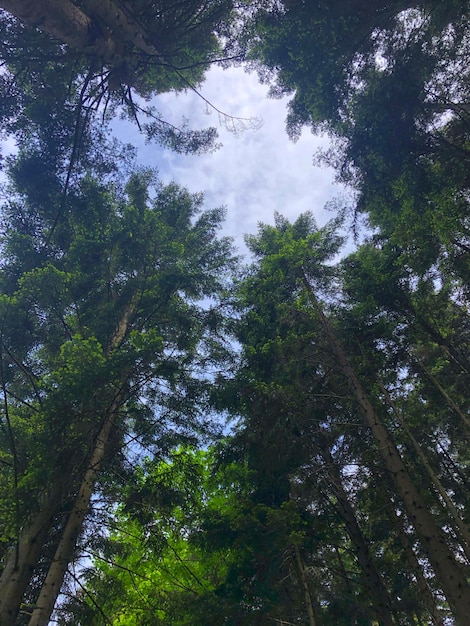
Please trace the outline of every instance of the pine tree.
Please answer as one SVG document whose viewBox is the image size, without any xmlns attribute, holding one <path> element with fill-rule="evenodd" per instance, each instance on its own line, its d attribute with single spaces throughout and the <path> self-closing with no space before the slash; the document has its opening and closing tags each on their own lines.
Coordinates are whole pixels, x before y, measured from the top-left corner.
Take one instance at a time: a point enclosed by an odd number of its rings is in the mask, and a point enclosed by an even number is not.
<svg viewBox="0 0 470 626">
<path fill-rule="evenodd" d="M 25 149 L 11 166 L 12 184 L 11 197 L 4 209 L 5 236 L 3 241 L 1 354 L 3 403 L 2 458 L 9 475 L 2 481 L 3 498 L 13 506 L 4 510 L 3 571 L 0 586 L 0 622 L 13 625 L 23 602 L 22 614 L 32 611 L 31 624 L 47 624 L 69 564 L 76 558 L 76 546 L 94 502 L 99 480 L 108 470 L 120 473 L 126 441 L 163 451 L 180 437 L 192 437 L 205 423 L 199 407 L 206 393 L 205 369 L 211 363 L 213 351 L 223 355 L 210 333 L 218 318 L 217 310 L 201 308 L 199 301 L 220 295 L 231 260 L 229 242 L 214 237 L 222 215 L 220 210 L 201 212 L 202 196 L 194 196 L 172 184 L 164 188 L 149 171 L 132 173 L 125 187 L 119 181 L 119 169 L 108 163 L 109 174 L 97 177 L 92 169 L 77 177 L 64 194 L 57 173 L 38 168 L 38 155 Z"/>
</svg>

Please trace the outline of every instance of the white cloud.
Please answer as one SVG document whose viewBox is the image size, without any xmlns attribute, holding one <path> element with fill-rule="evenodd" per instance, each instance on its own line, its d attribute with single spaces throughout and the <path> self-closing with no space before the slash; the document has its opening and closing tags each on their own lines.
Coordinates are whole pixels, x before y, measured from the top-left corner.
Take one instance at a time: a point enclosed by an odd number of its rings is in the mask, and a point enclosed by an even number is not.
<svg viewBox="0 0 470 626">
<path fill-rule="evenodd" d="M 219 122 L 217 113 L 213 111 L 208 116 L 206 103 L 193 92 L 178 95 L 164 94 L 157 99 L 156 104 L 164 118 L 178 124 L 183 116 L 189 119 L 193 128 L 200 128 L 212 125 L 218 127 L 222 147 L 214 153 L 200 156 L 182 156 L 152 145 L 146 145 L 131 124 L 121 126 L 119 135 L 138 147 L 139 162 L 158 168 L 162 179 L 166 182 L 173 180 L 195 192 L 204 191 L 207 206 L 226 206 L 227 214 L 224 233 L 233 236 L 238 247 L 244 251 L 243 234 L 255 232 L 259 221 L 271 223 L 276 210 L 292 221 L 303 211 L 312 210 L 321 225 L 331 216 L 323 211 L 324 204 L 342 192 L 342 187 L 333 184 L 333 171 L 313 166 L 312 157 L 319 147 L 328 145 L 327 139 L 313 136 L 307 129 L 295 144 L 289 140 L 285 131 L 286 100 L 267 99 L 267 86 L 260 85 L 255 74 L 247 74 L 240 68 L 225 70 L 213 67 L 201 89 L 202 94 L 219 109 L 230 115 L 249 118 L 261 118 L 262 126 L 257 130 L 246 130 L 238 136 L 228 132 Z"/>
</svg>

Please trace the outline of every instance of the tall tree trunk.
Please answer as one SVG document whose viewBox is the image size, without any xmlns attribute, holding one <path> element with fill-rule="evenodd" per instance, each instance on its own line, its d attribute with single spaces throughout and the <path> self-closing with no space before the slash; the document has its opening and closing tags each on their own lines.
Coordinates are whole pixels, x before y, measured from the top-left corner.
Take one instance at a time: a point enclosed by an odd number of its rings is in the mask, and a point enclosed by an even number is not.
<svg viewBox="0 0 470 626">
<path fill-rule="evenodd" d="M 425 469 L 435 489 L 445 504 L 453 522 L 454 531 L 470 565 L 470 532 L 465 523 L 462 519 L 459 512 L 446 491 L 439 478 L 431 466 L 424 452 L 403 418 L 401 411 L 396 407 L 388 391 L 380 380 L 379 385 L 386 400 L 396 416 L 401 427 L 411 443 L 412 447 Z"/>
<path fill-rule="evenodd" d="M 357 521 L 355 512 L 344 490 L 338 469 L 325 441 L 322 454 L 325 459 L 325 469 L 331 486 L 337 499 L 337 505 L 339 513 L 345 524 L 347 532 L 354 547 L 358 562 L 364 574 L 365 582 L 376 618 L 385 626 L 393 626 L 394 622 L 392 617 L 393 611 L 392 601 L 381 577 L 375 566 L 366 541 Z"/>
<path fill-rule="evenodd" d="M 294 548 L 297 566 L 301 582 L 304 592 L 306 608 L 309 622 L 309 626 L 317 626 L 315 618 L 312 600 L 307 579 L 305 566 L 298 547 L 296 544 Z"/>
<path fill-rule="evenodd" d="M 120 402 L 118 397 L 113 403 L 108 411 L 96 440 L 94 449 L 73 507 L 69 514 L 61 535 L 60 540 L 47 575 L 40 592 L 36 605 L 29 622 L 29 626 L 47 626 L 59 594 L 69 564 L 74 558 L 77 539 L 82 529 L 84 520 L 89 508 L 98 471 L 105 455 L 106 445 L 113 429 Z"/>
<path fill-rule="evenodd" d="M 338 545 L 333 546 L 337 558 L 338 564 L 338 568 L 340 575 L 343 579 L 345 583 L 346 587 L 346 594 L 352 601 L 356 594 L 351 584 L 350 575 L 347 571 L 342 557 L 340 549 Z M 356 603 L 351 603 L 348 609 L 348 613 L 351 625 L 357 623 L 358 608 Z"/>
<path fill-rule="evenodd" d="M 347 357 L 329 321 L 325 315 L 306 276 L 303 276 L 304 283 L 329 344 L 337 360 L 340 370 L 348 382 L 354 397 L 377 443 L 379 451 L 386 467 L 405 506 L 407 514 L 415 529 L 416 535 L 428 556 L 437 578 L 451 608 L 457 623 L 462 626 L 467 625 L 470 612 L 470 587 L 463 568 L 448 545 L 445 533 L 437 526 L 410 475 L 391 436 L 375 410 Z"/>
<path fill-rule="evenodd" d="M 82 529 L 84 520 L 89 508 L 98 472 L 105 456 L 107 445 L 114 427 L 117 414 L 122 403 L 122 390 L 125 382 L 128 378 L 130 372 L 126 371 L 121 374 L 120 386 L 102 421 L 101 427 L 95 441 L 87 469 L 83 477 L 74 506 L 70 512 L 64 527 L 61 533 L 61 537 L 45 580 L 42 586 L 36 605 L 29 622 L 29 626 L 47 626 L 59 594 L 69 564 L 74 558 L 77 540 Z M 130 319 L 134 311 L 133 299 L 124 309 L 122 316 L 111 339 L 108 349 L 108 354 L 119 347 L 127 333 Z"/>
<path fill-rule="evenodd" d="M 0 625 L 5 626 L 15 626 L 21 602 L 28 586 L 35 568 L 43 550 L 50 526 L 57 513 L 60 506 L 61 495 L 58 486 L 43 499 L 40 511 L 35 514 L 31 521 L 22 532 L 14 549 L 10 551 L 6 559 L 0 582 Z"/>
<path fill-rule="evenodd" d="M 392 524 L 396 531 L 404 552 L 406 558 L 416 579 L 417 586 L 419 591 L 419 596 L 422 600 L 429 614 L 432 626 L 444 626 L 444 616 L 437 606 L 435 597 L 423 573 L 421 565 L 410 544 L 409 538 L 404 529 L 402 520 L 397 515 L 393 507 L 391 502 L 386 499 L 386 512 Z"/>
</svg>

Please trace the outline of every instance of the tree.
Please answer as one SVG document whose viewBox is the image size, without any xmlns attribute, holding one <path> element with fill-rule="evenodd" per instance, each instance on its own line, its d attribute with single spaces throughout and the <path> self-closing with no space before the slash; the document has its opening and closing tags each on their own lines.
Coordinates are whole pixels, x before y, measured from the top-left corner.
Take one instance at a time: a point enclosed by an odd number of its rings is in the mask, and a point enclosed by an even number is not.
<svg viewBox="0 0 470 626">
<path fill-rule="evenodd" d="M 127 624 L 146 624 L 151 616 L 152 623 L 173 625 L 218 623 L 223 624 L 261 624 L 280 615 L 289 620 L 298 614 L 306 615 L 304 601 L 305 591 L 300 584 L 302 560 L 299 546 L 306 524 L 292 502 L 278 509 L 263 505 L 252 497 L 253 475 L 244 463 L 228 461 L 230 442 L 224 442 L 206 452 L 182 448 L 171 455 L 168 461 L 147 459 L 136 481 L 125 488 L 124 505 L 113 518 L 114 531 L 101 549 L 95 553 L 94 565 L 85 576 L 82 588 L 65 609 L 62 619 L 64 624 L 97 624 L 119 620 Z"/>
<path fill-rule="evenodd" d="M 190 0 L 177 5 L 173 3 L 161 2 L 157 4 L 116 2 L 112 0 L 101 2 L 88 1 L 75 3 L 68 0 L 46 1 L 32 4 L 26 1 L 12 2 L 5 0 L 2 4 L 2 8 L 13 14 L 29 26 L 46 32 L 59 42 L 76 50 L 99 66 L 108 68 L 108 81 L 113 89 L 122 84 L 134 88 L 142 95 L 147 95 L 154 90 L 163 91 L 167 88 L 163 79 L 165 72 L 174 73 L 173 86 L 188 87 L 184 74 L 189 65 L 201 71 L 218 49 L 217 33 L 226 33 L 233 4 L 227 1 L 214 1 L 204 4 Z"/>
<path fill-rule="evenodd" d="M 254 38 L 251 54 L 262 78 L 271 84 L 273 96 L 292 94 L 287 121 L 288 132 L 295 139 L 304 125 L 331 134 L 334 147 L 321 159 L 336 167 L 339 179 L 354 186 L 358 193 L 355 211 L 364 213 L 372 226 L 380 229 L 389 240 L 405 249 L 409 256 L 408 263 L 418 271 L 426 271 L 437 261 L 442 262 L 468 284 L 468 200 L 469 74 L 465 60 L 468 56 L 468 2 L 458 1 L 438 4 L 424 0 L 375 3 L 373 7 L 363 2 L 318 2 L 314 7 L 296 0 L 286 0 L 258 13 L 258 38 Z"/>
<path fill-rule="evenodd" d="M 258 260 L 240 287 L 240 305 L 244 313 L 238 335 L 244 350 L 244 358 L 235 385 L 235 402 L 231 400 L 231 410 L 242 415 L 243 427 L 238 434 L 239 447 L 256 477 L 255 500 L 276 510 L 296 503 L 304 522 L 304 539 L 295 546 L 301 558 L 300 572 L 308 575 L 294 586 L 298 593 L 306 584 L 309 591 L 311 615 L 316 623 L 341 624 L 345 615 L 370 616 L 392 625 L 395 607 L 374 561 L 374 548 L 368 545 L 342 483 L 341 466 L 358 462 L 347 453 L 349 437 L 344 428 L 350 408 L 343 403 L 344 382 L 334 374 L 327 355 L 328 350 L 314 321 L 301 310 L 302 295 L 289 264 L 289 255 L 294 254 L 296 238 L 312 235 L 306 247 L 319 265 L 336 254 L 341 241 L 331 225 L 313 234 L 314 224 L 310 216 L 304 215 L 291 227 L 278 216 L 277 228 L 261 227 L 259 236 L 247 239 Z M 307 614 L 304 602 L 298 601 L 289 618 L 285 604 L 276 606 L 276 617 L 294 622 Z M 355 571 L 354 578 L 350 573 L 341 581 L 334 569 L 339 560 L 338 567 Z M 325 266 L 322 270 L 322 285 L 327 285 L 333 275 Z"/>
<path fill-rule="evenodd" d="M 385 244 L 375 246 L 369 242 L 343 262 L 344 284 L 350 306 L 347 327 L 356 329 L 350 338 L 353 344 L 360 341 L 362 352 L 369 362 L 368 369 L 375 379 L 377 390 L 399 429 L 403 443 L 409 449 L 416 465 L 415 472 L 423 472 L 431 482 L 441 507 L 446 511 L 447 519 L 441 524 L 453 526 L 460 547 L 456 547 L 470 563 L 470 537 L 466 523 L 468 502 L 464 492 L 467 454 L 465 440 L 469 429 L 467 388 L 468 384 L 468 321 L 465 308 L 459 300 L 460 285 L 449 278 L 442 284 L 427 276 L 419 278 L 404 265 L 400 250 Z M 374 355 L 374 342 L 380 333 L 381 339 L 381 358 Z M 445 439 L 448 443 L 447 458 L 438 442 Z M 404 383 L 408 388 L 406 395 L 400 391 Z M 454 470 L 450 471 L 449 461 Z"/>
<path fill-rule="evenodd" d="M 359 265 L 371 253 L 368 245 L 341 264 L 346 291 L 339 298 L 339 273 L 329 262 L 340 246 L 336 223 L 318 231 L 310 215 L 304 215 L 292 225 L 278 216 L 274 227 L 261 225 L 258 235 L 247 238 L 256 260 L 239 285 L 236 301 L 241 316 L 236 328 L 242 351 L 240 364 L 233 379 L 225 371 L 213 382 L 213 402 L 240 420 L 217 454 L 180 451 L 169 463 L 149 460 L 136 483 L 127 486 L 126 506 L 116 513 L 111 541 L 98 548 L 94 568 L 64 616 L 64 623 L 82 624 L 123 619 L 123 623 L 144 624 L 149 613 L 158 624 L 263 624 L 273 621 L 302 622 L 324 626 L 377 621 L 384 624 L 425 623 L 442 626 L 445 615 L 465 624 L 465 569 L 461 528 L 453 526 L 451 502 L 460 515 L 466 503 L 460 501 L 461 485 L 431 453 L 427 440 L 447 426 L 445 420 L 434 422 L 441 409 L 439 400 L 428 398 L 425 413 L 419 404 L 423 388 L 407 371 L 401 350 L 405 341 L 417 340 L 417 327 L 386 318 L 385 309 L 372 316 L 371 298 L 388 297 L 399 314 L 396 297 L 360 274 L 373 268 L 383 280 L 379 256 L 368 266 Z M 455 471 L 465 471 L 464 462 L 458 463 L 457 442 L 449 439 L 447 460 Z M 442 606 L 442 590 L 450 606 Z"/>
<path fill-rule="evenodd" d="M 333 458 L 344 446 L 350 452 L 344 463 L 358 465 L 358 482 L 369 480 L 382 467 L 383 479 L 391 487 L 391 508 L 405 507 L 407 522 L 412 525 L 415 545 L 434 570 L 437 584 L 444 592 L 457 622 L 464 624 L 467 599 L 465 566 L 455 555 L 465 544 L 465 536 L 461 534 L 455 543 L 453 531 L 444 533 L 441 528 L 453 523 L 451 507 L 446 502 L 444 523 L 442 504 L 434 491 L 437 485 L 427 458 L 425 446 L 413 438 L 402 417 L 397 416 L 386 392 L 378 384 L 383 361 L 381 346 L 388 348 L 382 316 L 377 318 L 377 327 L 368 327 L 369 322 L 355 321 L 359 329 L 369 333 L 364 344 L 355 340 L 347 306 L 343 314 L 331 277 L 332 268 L 323 266 L 324 259 L 336 252 L 332 230 L 316 231 L 305 215 L 292 225 L 278 217 L 276 227 L 262 226 L 258 237 L 249 238 L 250 247 L 259 259 L 242 287 L 247 312 L 241 327 L 240 339 L 245 349 L 246 365 L 243 369 L 241 404 L 247 417 L 247 441 L 253 441 L 254 461 L 268 470 L 266 496 L 285 500 L 302 480 L 299 475 L 327 473 L 330 491 L 337 494 L 340 512 L 361 559 L 363 570 L 369 567 L 368 577 L 375 575 L 367 564 L 365 549 L 352 516 L 354 508 L 345 504 L 336 473 L 314 463 L 319 457 L 328 460 L 322 431 L 328 432 L 327 445 Z M 407 401 L 408 392 L 397 376 L 394 395 L 399 398 L 406 422 L 413 413 L 420 422 L 420 428 L 430 436 L 432 428 Z M 382 366 L 390 377 L 395 371 L 391 363 Z M 346 431 L 339 427 L 339 420 L 354 427 Z M 364 297 L 370 293 L 370 287 L 363 283 Z M 406 610 L 398 605 L 392 609 L 391 620 L 395 611 Z M 354 437 L 354 432 L 361 421 L 364 425 Z M 430 613 L 435 614 L 434 606 L 428 602 Z M 417 469 L 416 451 L 422 464 Z M 394 591 L 389 595 L 399 597 L 403 593 Z M 407 450 L 410 445 L 415 445 L 411 456 Z M 282 487 L 282 491 L 274 491 L 274 485 Z M 376 591 L 380 588 L 369 578 Z M 362 305 L 363 313 L 367 305 L 367 299 Z M 381 606 L 375 597 L 374 607 Z M 359 506 L 360 516 L 366 514 Z"/>
<path fill-rule="evenodd" d="M 136 122 L 149 139 L 156 139 L 176 150 L 195 153 L 215 148 L 216 129 L 191 130 L 185 121 L 179 126 L 162 118 L 154 106 L 144 103 L 154 95 L 170 91 L 197 90 L 210 63 L 235 61 L 241 54 L 234 34 L 242 28 L 243 11 L 236 12 L 231 0 L 213 0 L 201 3 L 189 0 L 179 3 L 164 1 L 158 3 L 138 2 L 131 3 L 107 0 L 103 2 L 58 0 L 53 2 L 4 2 L 0 22 L 2 41 L 0 56 L 3 66 L 0 88 L 2 131 L 16 134 L 21 126 L 40 109 L 47 111 L 63 109 L 74 110 L 82 125 L 95 115 L 104 117 L 120 111 Z M 243 126 L 250 121 L 231 119 L 236 126 Z M 221 119 L 229 118 L 220 111 Z"/>
<path fill-rule="evenodd" d="M 45 179 L 34 152 L 23 151 L 11 165 L 12 195 L 4 210 L 5 234 L 3 242 L 1 354 L 3 404 L 1 458 L 6 469 L 2 498 L 12 506 L 4 511 L 2 544 L 3 570 L 0 586 L 0 621 L 4 624 L 16 624 L 17 614 L 31 614 L 30 624 L 47 624 L 69 563 L 76 557 L 76 546 L 96 497 L 111 497 L 114 473 L 126 475 L 130 467 L 123 452 L 127 442 L 135 442 L 128 454 L 134 454 L 142 447 L 164 452 L 182 438 L 192 438 L 205 427 L 201 408 L 206 392 L 205 369 L 221 349 L 210 331 L 220 325 L 219 309 L 200 307 L 202 298 L 217 298 L 225 286 L 226 272 L 232 264 L 229 241 L 214 238 L 222 215 L 220 210 L 201 212 L 202 196 L 193 196 L 174 185 L 164 187 L 148 172 L 133 173 L 124 188 L 119 182 L 119 169 L 97 178 L 89 171 L 68 186 L 67 194 L 60 193 L 61 181 L 52 170 Z"/>
<path fill-rule="evenodd" d="M 123 489 L 122 504 L 111 517 L 111 534 L 94 553 L 93 566 L 85 573 L 79 590 L 70 603 L 64 607 L 60 623 L 89 625 L 118 620 L 126 624 L 144 624 L 150 621 L 155 624 L 181 624 L 230 623 L 231 612 L 238 609 L 223 594 L 230 568 L 237 564 L 244 549 L 241 544 L 237 547 L 221 540 L 211 541 L 204 530 L 220 516 L 235 523 L 246 499 L 248 482 L 242 467 L 233 465 L 218 466 L 216 450 L 200 451 L 184 445 L 170 454 L 167 460 L 147 457 L 139 470 Z M 227 524 L 226 531 L 229 536 L 234 534 Z"/>
</svg>

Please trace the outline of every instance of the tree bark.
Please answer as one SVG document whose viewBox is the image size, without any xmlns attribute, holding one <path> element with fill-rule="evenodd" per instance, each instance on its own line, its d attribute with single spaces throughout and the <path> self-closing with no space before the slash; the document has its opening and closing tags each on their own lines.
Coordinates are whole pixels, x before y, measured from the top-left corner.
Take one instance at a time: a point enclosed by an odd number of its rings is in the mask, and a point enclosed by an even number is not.
<svg viewBox="0 0 470 626">
<path fill-rule="evenodd" d="M 88 54 L 92 53 L 109 61 L 118 58 L 121 46 L 103 28 L 69 0 L 0 0 L 0 7 L 18 18 L 30 27 L 37 28 L 47 33 L 59 41 Z"/>
<path fill-rule="evenodd" d="M 394 622 L 392 617 L 393 609 L 390 596 L 378 571 L 373 561 L 366 541 L 357 521 L 355 512 L 344 490 L 338 469 L 328 449 L 326 442 L 324 442 L 324 448 L 325 468 L 330 484 L 337 498 L 339 513 L 345 524 L 347 532 L 354 547 L 357 559 L 365 577 L 365 581 L 373 607 L 375 616 L 383 626 L 393 626 Z"/>
<path fill-rule="evenodd" d="M 110 407 L 96 440 L 94 449 L 81 485 L 74 505 L 68 517 L 61 535 L 60 541 L 55 554 L 29 622 L 29 626 L 47 626 L 59 594 L 69 564 L 73 559 L 75 553 L 76 543 L 83 526 L 84 519 L 88 511 L 98 471 L 105 454 L 106 446 L 112 431 L 120 403 L 118 397 Z"/>
<path fill-rule="evenodd" d="M 458 540 L 467 559 L 470 565 L 470 533 L 465 523 L 462 519 L 459 512 L 446 491 L 439 478 L 431 466 L 425 454 L 403 418 L 401 412 L 395 405 L 388 391 L 380 380 L 379 385 L 385 397 L 387 402 L 396 416 L 401 427 L 408 438 L 416 454 L 421 461 L 436 491 L 444 502 L 453 521 L 454 530 Z"/>
<path fill-rule="evenodd" d="M 77 48 L 85 48 L 91 44 L 90 34 L 92 30 L 92 20 L 69 0 L 0 0 L 0 7 L 17 17 L 29 26 L 42 30 L 62 42 Z"/>
<path fill-rule="evenodd" d="M 393 526 L 396 530 L 406 558 L 416 579 L 417 586 L 419 591 L 419 595 L 423 602 L 428 612 L 433 626 L 444 626 L 444 618 L 436 603 L 433 593 L 429 586 L 428 582 L 423 574 L 421 566 L 416 555 L 413 550 L 408 537 L 403 527 L 402 521 L 397 515 L 391 503 L 389 501 L 385 509 Z"/>
<path fill-rule="evenodd" d="M 309 626 L 316 626 L 316 622 L 314 612 L 313 605 L 307 580 L 305 566 L 303 561 L 301 557 L 299 548 L 295 544 L 294 549 L 296 560 L 297 566 L 298 568 L 302 586 L 304 591 L 306 608 L 309 621 Z"/>
<path fill-rule="evenodd" d="M 47 497 L 40 510 L 32 519 L 19 538 L 16 546 L 10 552 L 7 557 L 0 581 L 0 625 L 5 626 L 15 626 L 22 599 L 29 584 L 34 570 L 38 562 L 45 543 L 50 525 L 58 511 L 61 496 L 58 489 L 54 489 Z"/>
<path fill-rule="evenodd" d="M 99 16 L 101 23 L 106 24 L 114 39 L 122 39 L 136 47 L 139 50 L 150 56 L 160 57 L 160 55 L 154 46 L 147 41 L 147 34 L 141 24 L 130 16 L 126 14 L 111 0 L 82 0 L 87 12 L 91 17 L 95 14 Z"/>
<path fill-rule="evenodd" d="M 303 280 L 326 337 L 337 360 L 340 370 L 348 382 L 354 397 L 375 440 L 384 463 L 406 508 L 407 514 L 415 529 L 416 534 L 431 563 L 441 587 L 447 599 L 457 623 L 462 626 L 467 625 L 470 612 L 470 587 L 463 568 L 448 545 L 446 535 L 436 524 L 411 477 L 390 434 L 376 412 L 346 355 L 329 321 L 325 315 L 305 274 Z"/>
<path fill-rule="evenodd" d="M 96 438 L 87 469 L 84 475 L 73 507 L 62 530 L 61 537 L 48 572 L 29 622 L 29 626 L 47 626 L 59 594 L 69 564 L 74 558 L 77 540 L 83 527 L 84 520 L 89 508 L 98 472 L 105 456 L 107 445 L 115 424 L 116 417 L 122 402 L 122 388 L 130 372 L 124 371 L 121 376 L 120 387 L 102 421 L 102 425 Z M 128 331 L 130 320 L 135 308 L 134 299 L 125 306 L 120 320 L 111 339 L 107 352 L 108 355 L 120 346 Z"/>
</svg>

